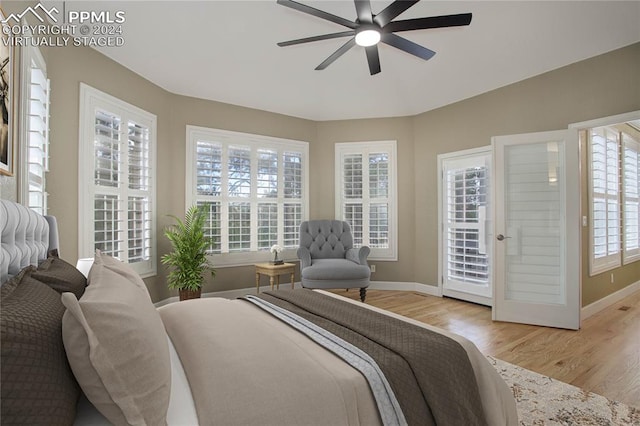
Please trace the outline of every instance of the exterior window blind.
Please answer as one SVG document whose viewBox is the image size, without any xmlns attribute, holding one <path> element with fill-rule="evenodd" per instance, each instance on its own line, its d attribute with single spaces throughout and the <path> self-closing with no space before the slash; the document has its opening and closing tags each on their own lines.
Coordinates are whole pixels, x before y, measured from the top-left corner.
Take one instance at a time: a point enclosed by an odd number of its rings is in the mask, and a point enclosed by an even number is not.
<svg viewBox="0 0 640 426">
<path fill-rule="evenodd" d="M 84 107 L 81 111 L 81 123 L 84 123 L 80 149 L 80 169 L 86 178 L 80 181 L 82 198 L 80 205 L 80 238 L 81 256 L 90 257 L 96 249 L 131 264 L 137 272 L 144 276 L 156 274 L 155 243 L 155 140 L 156 120 L 155 116 L 82 84 L 81 96 Z"/>
<path fill-rule="evenodd" d="M 619 139 L 617 130 L 607 127 L 601 127 L 590 130 L 591 179 L 592 211 L 592 274 L 620 266 L 620 222 L 619 199 Z"/>
<path fill-rule="evenodd" d="M 396 206 L 395 200 L 396 170 L 395 158 L 396 146 L 394 141 L 388 142 L 342 143 L 336 145 L 336 169 L 339 173 L 336 180 L 336 217 L 348 222 L 351 226 L 354 240 L 354 246 L 359 247 L 365 245 L 371 248 L 371 259 L 393 260 L 397 258 L 396 247 L 396 231 L 397 227 L 395 210 Z"/>
<path fill-rule="evenodd" d="M 623 259 L 624 263 L 640 260 L 640 143 L 629 135 L 622 132 L 623 152 L 622 168 L 623 188 L 623 206 L 624 242 Z"/>
<path fill-rule="evenodd" d="M 26 160 L 21 166 L 21 201 L 30 208 L 43 215 L 47 213 L 46 172 L 48 172 L 50 83 L 47 77 L 46 64 L 39 50 L 32 46 L 26 46 L 23 50 L 23 73 L 25 77 L 23 85 L 26 94 L 23 100 L 23 108 L 25 120 L 22 127 L 22 139 L 26 141 L 22 157 Z"/>
<path fill-rule="evenodd" d="M 219 130 L 187 126 L 188 153 L 187 166 L 187 205 L 195 203 L 203 207 L 207 214 L 207 231 L 214 241 L 208 252 L 218 255 L 215 262 L 219 266 L 245 264 L 270 258 L 269 248 L 276 243 L 288 250 L 298 249 L 299 241 L 299 226 L 306 216 L 307 205 L 306 192 L 308 143 Z"/>
</svg>

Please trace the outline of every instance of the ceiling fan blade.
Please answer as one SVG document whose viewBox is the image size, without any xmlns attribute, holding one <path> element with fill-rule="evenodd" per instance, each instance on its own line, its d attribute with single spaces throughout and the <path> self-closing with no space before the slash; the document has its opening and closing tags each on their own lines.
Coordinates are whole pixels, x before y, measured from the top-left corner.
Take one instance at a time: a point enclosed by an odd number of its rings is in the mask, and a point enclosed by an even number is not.
<svg viewBox="0 0 640 426">
<path fill-rule="evenodd" d="M 284 6 L 321 18 L 352 29 L 356 29 L 357 25 L 356 23 L 343 18 L 320 10 L 297 2 L 292 0 L 277 0 L 277 3 Z"/>
<path fill-rule="evenodd" d="M 373 16 L 371 7 L 370 0 L 354 0 L 356 10 L 359 22 L 364 23 L 371 24 L 373 21 Z"/>
<path fill-rule="evenodd" d="M 352 38 L 342 46 L 315 68 L 315 70 L 323 70 L 326 68 L 337 59 L 345 53 L 355 45 L 355 38 Z"/>
<path fill-rule="evenodd" d="M 435 55 L 435 52 L 433 51 L 392 33 L 383 33 L 381 39 L 384 43 L 397 48 L 415 56 L 419 57 L 425 60 L 429 59 Z"/>
<path fill-rule="evenodd" d="M 293 40 L 282 42 L 277 43 L 278 46 L 283 47 L 300 44 L 311 42 L 319 41 L 355 35 L 355 31 L 350 30 L 348 31 L 328 34 L 310 37 Z"/>
<path fill-rule="evenodd" d="M 447 15 L 443 16 L 429 17 L 405 20 L 390 22 L 384 27 L 383 31 L 388 32 L 395 32 L 417 30 L 437 28 L 460 26 L 464 26 L 469 25 L 472 19 L 472 13 L 463 13 L 465 14 Z"/>
<path fill-rule="evenodd" d="M 365 48 L 368 63 L 371 76 L 377 74 L 381 72 L 381 68 L 378 49 L 376 44 L 373 46 L 369 46 Z"/>
<path fill-rule="evenodd" d="M 374 17 L 373 21 L 381 27 L 383 27 L 389 23 L 395 18 L 419 1 L 420 0 L 397 0 L 391 4 Z"/>
</svg>

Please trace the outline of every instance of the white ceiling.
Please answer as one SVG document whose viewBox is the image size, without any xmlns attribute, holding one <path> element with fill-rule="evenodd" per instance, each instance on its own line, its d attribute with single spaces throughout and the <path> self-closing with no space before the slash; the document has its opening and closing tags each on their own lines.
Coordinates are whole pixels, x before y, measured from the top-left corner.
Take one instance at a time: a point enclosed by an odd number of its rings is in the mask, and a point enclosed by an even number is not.
<svg viewBox="0 0 640 426">
<path fill-rule="evenodd" d="M 436 108 L 640 41 L 640 1 L 421 1 L 396 19 L 473 12 L 472 24 L 466 27 L 406 32 L 401 35 L 438 53 L 427 62 L 383 44 L 379 45 L 382 73 L 370 77 L 363 47 L 356 46 L 323 71 L 314 71 L 315 67 L 348 39 L 336 39 L 283 48 L 276 46 L 276 42 L 345 30 L 346 28 L 276 4 L 275 0 L 237 1 L 163 1 L 83 2 L 88 10 L 125 10 L 124 46 L 98 49 L 121 64 L 171 92 L 315 120 L 326 120 L 413 115 Z M 351 20 L 356 18 L 353 1 L 298 1 Z M 371 1 L 374 13 L 380 11 L 392 1 Z M 79 3 L 67 2 L 67 8 L 77 8 Z"/>
</svg>

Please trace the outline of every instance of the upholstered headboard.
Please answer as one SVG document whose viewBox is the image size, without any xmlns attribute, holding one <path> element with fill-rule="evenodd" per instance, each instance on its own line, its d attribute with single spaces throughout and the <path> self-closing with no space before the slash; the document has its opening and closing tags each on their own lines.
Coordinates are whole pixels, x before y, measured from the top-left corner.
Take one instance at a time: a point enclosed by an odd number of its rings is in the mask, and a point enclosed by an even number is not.
<svg viewBox="0 0 640 426">
<path fill-rule="evenodd" d="M 17 274 L 20 270 L 29 265 L 37 265 L 40 260 L 46 259 L 49 251 L 59 248 L 57 225 L 55 217 L 51 216 L 43 216 L 17 203 L 6 200 L 0 200 L 0 283 L 4 283 L 12 276 Z"/>
</svg>

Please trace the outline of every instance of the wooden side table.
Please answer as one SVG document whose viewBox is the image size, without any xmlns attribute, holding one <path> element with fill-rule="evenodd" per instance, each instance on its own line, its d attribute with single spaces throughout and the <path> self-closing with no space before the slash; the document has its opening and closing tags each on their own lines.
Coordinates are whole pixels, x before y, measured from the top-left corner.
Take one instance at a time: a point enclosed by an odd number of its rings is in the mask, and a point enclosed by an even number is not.
<svg viewBox="0 0 640 426">
<path fill-rule="evenodd" d="M 260 274 L 268 276 L 271 289 L 272 291 L 274 287 L 274 278 L 278 290 L 279 288 L 279 276 L 282 274 L 290 274 L 291 286 L 293 290 L 294 286 L 294 280 L 295 264 L 291 263 L 285 263 L 277 265 L 269 263 L 259 263 L 255 264 L 256 272 L 256 293 L 259 294 Z"/>
</svg>

